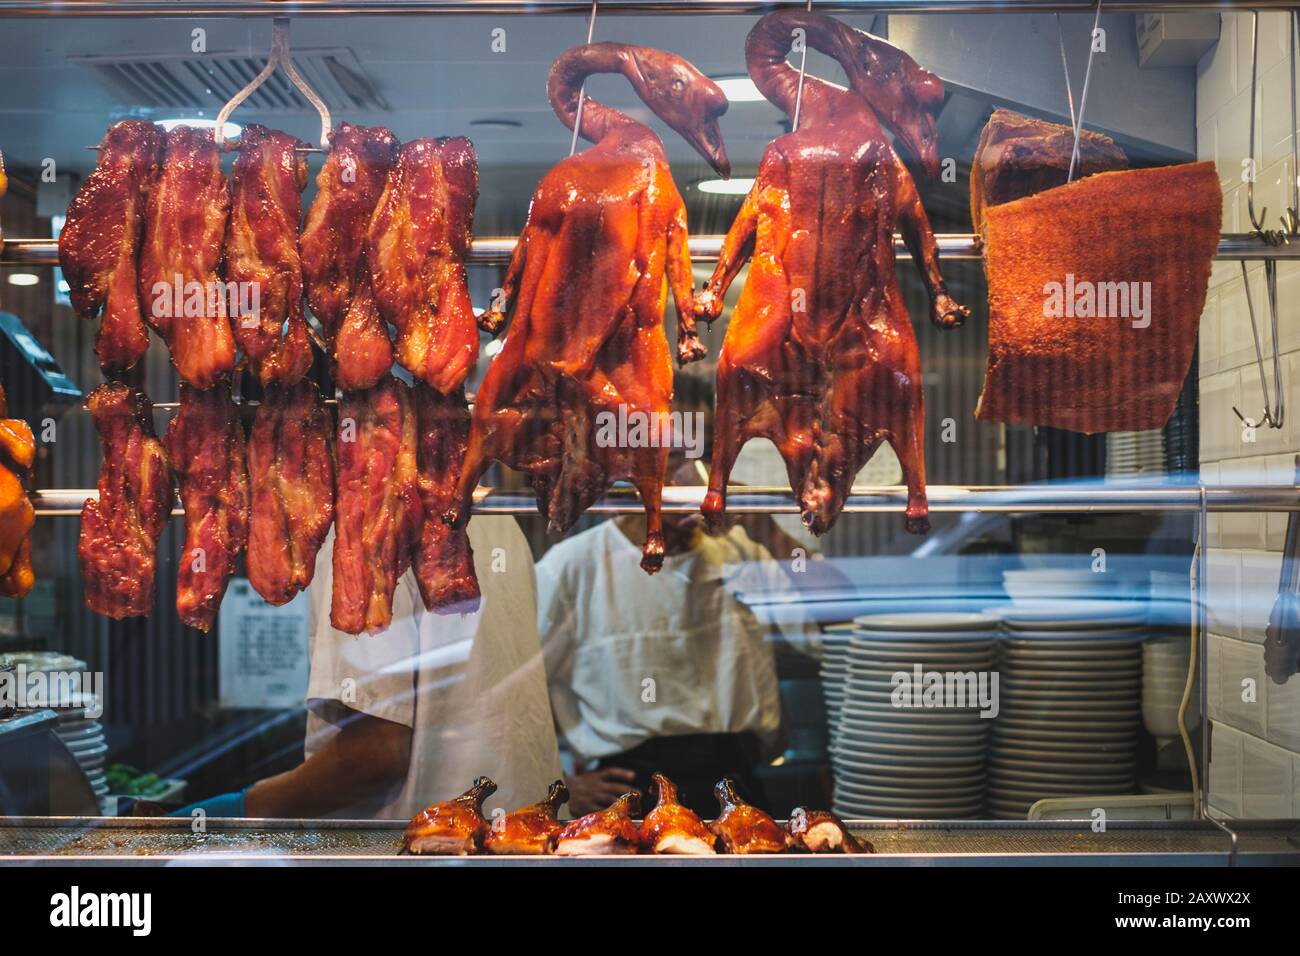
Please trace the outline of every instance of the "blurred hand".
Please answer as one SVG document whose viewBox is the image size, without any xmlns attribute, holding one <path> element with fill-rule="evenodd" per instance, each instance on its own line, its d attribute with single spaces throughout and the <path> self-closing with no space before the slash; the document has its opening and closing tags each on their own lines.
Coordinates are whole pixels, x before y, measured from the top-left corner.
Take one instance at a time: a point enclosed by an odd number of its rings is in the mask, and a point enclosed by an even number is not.
<svg viewBox="0 0 1300 956">
<path fill-rule="evenodd" d="M 631 785 L 635 779 L 635 772 L 624 768 L 609 767 L 584 773 L 571 775 L 566 781 L 570 793 L 569 810 L 575 817 L 605 809 L 625 793 L 637 789 Z"/>
</svg>

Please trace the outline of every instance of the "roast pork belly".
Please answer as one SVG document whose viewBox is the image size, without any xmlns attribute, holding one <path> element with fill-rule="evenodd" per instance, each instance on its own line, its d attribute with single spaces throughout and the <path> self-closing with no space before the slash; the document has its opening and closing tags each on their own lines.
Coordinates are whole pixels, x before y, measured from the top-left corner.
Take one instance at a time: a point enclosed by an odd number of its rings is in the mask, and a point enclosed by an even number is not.
<svg viewBox="0 0 1300 956">
<path fill-rule="evenodd" d="M 1161 429 L 1173 412 L 1192 359 L 1221 227 L 1222 195 L 1214 164 L 1201 163 L 1159 168 L 1105 173 L 988 209 L 985 250 L 990 309 L 988 370 L 976 414 L 981 420 L 1061 428 L 1084 433 Z"/>
<path fill-rule="evenodd" d="M 1004 109 L 996 109 L 983 131 L 971 166 L 970 195 L 972 222 L 976 233 L 983 233 L 987 208 L 1066 184 L 1074 145 L 1074 133 L 1071 127 L 1021 115 Z M 1109 136 L 1084 129 L 1080 135 L 1078 164 L 1075 174 L 1075 181 L 1100 172 L 1128 169 L 1128 161 L 1124 152 Z"/>
</svg>

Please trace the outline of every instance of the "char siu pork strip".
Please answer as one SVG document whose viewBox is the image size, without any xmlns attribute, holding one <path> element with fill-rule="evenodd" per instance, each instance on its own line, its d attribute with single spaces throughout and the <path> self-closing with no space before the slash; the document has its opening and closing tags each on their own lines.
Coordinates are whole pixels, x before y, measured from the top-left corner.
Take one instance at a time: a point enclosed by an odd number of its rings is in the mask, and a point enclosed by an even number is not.
<svg viewBox="0 0 1300 956">
<path fill-rule="evenodd" d="M 109 129 L 100 148 L 97 165 L 68 206 L 67 218 L 59 240 L 59 259 L 74 310 L 87 319 L 101 318 L 95 348 L 103 372 L 115 376 L 136 365 L 148 349 L 149 335 L 141 314 L 141 300 L 137 286 L 137 263 L 144 224 L 147 195 L 158 175 L 163 146 L 163 132 L 151 122 L 126 119 Z"/>
<path fill-rule="evenodd" d="M 229 209 L 229 192 L 212 131 L 179 126 L 168 132 L 162 174 L 149 194 L 139 272 L 139 291 L 147 322 L 164 338 L 180 378 L 199 389 L 207 389 L 228 375 L 233 367 L 236 348 L 228 317 L 227 296 L 218 276 Z"/>
<path fill-rule="evenodd" d="M 247 295 L 240 296 L 241 312 L 231 315 L 233 333 L 264 389 L 272 385 L 290 386 L 301 380 L 311 365 L 312 355 L 306 320 L 298 234 L 302 218 L 301 192 L 306 183 L 307 169 L 306 156 L 297 149 L 305 144 L 293 137 L 252 123 L 243 128 L 231 183 L 231 213 L 225 241 L 226 278 L 240 290 L 257 290 L 252 312 L 242 311 L 250 306 Z"/>
<path fill-rule="evenodd" d="M 344 393 L 339 403 L 336 443 L 337 481 L 331 622 L 335 628 L 351 634 L 380 631 L 391 623 L 393 594 L 399 578 L 409 565 L 411 552 L 420 535 L 424 511 L 417 489 L 417 421 L 408 386 L 391 375 L 369 391 Z"/>
<path fill-rule="evenodd" d="M 396 358 L 411 374 L 446 395 L 460 388 L 475 363 L 478 352 L 478 331 L 470 300 L 465 262 L 470 246 L 473 214 L 478 192 L 477 160 L 471 142 L 463 137 L 417 140 L 403 146 L 369 225 L 367 255 L 375 297 L 382 318 L 397 329 Z"/>
<path fill-rule="evenodd" d="M 246 567 L 251 586 L 269 603 L 277 606 L 285 604 L 313 581 L 317 553 L 334 519 L 334 463 L 331 442 L 332 423 L 315 384 L 305 380 L 290 389 L 270 389 L 257 410 L 248 445 L 248 465 L 252 496 L 252 505 Z"/>
<path fill-rule="evenodd" d="M 201 631 L 209 631 L 248 537 L 249 488 L 243 427 L 227 383 L 203 392 L 183 383 L 180 387 L 180 408 L 167 429 L 166 444 L 177 477 L 185 516 L 185 540 L 178 568 L 176 607 L 181 621 Z"/>
<path fill-rule="evenodd" d="M 392 366 L 392 347 L 375 305 L 365 253 L 368 225 L 397 154 L 398 141 L 388 129 L 359 127 L 343 123 L 332 133 L 330 153 L 317 179 L 318 195 L 309 210 L 299 243 L 307 301 L 325 333 L 337 384 L 344 389 L 364 389 L 376 385 Z"/>
<path fill-rule="evenodd" d="M 86 606 L 93 612 L 117 619 L 149 614 L 153 606 L 157 542 L 170 514 L 174 498 L 171 469 L 166 450 L 155 434 L 150 400 L 144 394 L 120 383 L 103 383 L 86 400 L 101 440 L 103 455 L 97 499 L 86 499 L 81 515 L 79 554 Z"/>
<path fill-rule="evenodd" d="M 418 423 L 418 487 L 423 506 L 423 522 L 414 560 L 416 578 L 426 609 L 433 610 L 455 607 L 459 611 L 469 611 L 468 601 L 477 607 L 480 593 L 473 561 L 473 553 L 466 529 L 449 526 L 441 517 L 455 501 L 456 486 L 467 446 L 470 426 L 470 414 L 463 390 L 444 396 L 420 382 L 414 392 Z"/>
</svg>

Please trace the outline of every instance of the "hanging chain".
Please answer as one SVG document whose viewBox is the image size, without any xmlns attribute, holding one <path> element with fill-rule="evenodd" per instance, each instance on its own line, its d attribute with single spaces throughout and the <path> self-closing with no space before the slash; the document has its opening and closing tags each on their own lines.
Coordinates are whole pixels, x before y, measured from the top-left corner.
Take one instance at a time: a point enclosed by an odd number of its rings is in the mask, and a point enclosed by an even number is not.
<svg viewBox="0 0 1300 956">
<path fill-rule="evenodd" d="M 571 156 L 575 153 L 582 121 L 585 102 L 585 78 L 580 88 L 578 103 L 572 135 L 569 155 Z M 598 0 L 593 0 L 589 21 L 586 40 L 587 45 L 592 44 L 594 33 L 594 26 L 597 14 Z"/>
<path fill-rule="evenodd" d="M 805 35 L 802 47 L 794 113 L 792 117 L 792 126 L 791 133 L 798 130 L 806 72 L 807 46 L 807 36 Z M 813 0 L 807 0 L 806 9 L 811 14 Z"/>
<path fill-rule="evenodd" d="M 1080 140 L 1088 95 L 1096 46 L 1097 35 L 1100 27 L 1100 19 L 1102 12 L 1102 0 L 1097 0 L 1097 8 L 1092 31 L 1090 35 L 1089 52 L 1079 106 L 1078 114 L 1074 122 L 1074 141 L 1067 179 L 1067 183 L 1072 182 L 1077 168 L 1080 152 Z"/>
</svg>

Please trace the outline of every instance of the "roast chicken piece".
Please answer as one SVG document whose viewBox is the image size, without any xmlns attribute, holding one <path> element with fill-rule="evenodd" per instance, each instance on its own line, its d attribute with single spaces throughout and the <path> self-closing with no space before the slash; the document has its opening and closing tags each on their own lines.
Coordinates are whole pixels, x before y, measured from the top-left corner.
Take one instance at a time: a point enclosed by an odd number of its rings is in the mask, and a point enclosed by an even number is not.
<svg viewBox="0 0 1300 956">
<path fill-rule="evenodd" d="M 469 252 L 473 214 L 478 192 L 478 168 L 473 146 L 467 138 L 457 137 L 445 139 L 423 139 L 403 144 L 368 229 L 367 254 L 376 302 L 382 319 L 397 329 L 396 360 L 414 376 L 446 395 L 460 388 L 476 362 L 479 344 L 478 330 L 469 295 L 465 259 Z"/>
<path fill-rule="evenodd" d="M 970 183 L 971 214 L 975 233 L 984 233 L 986 208 L 1066 184 L 1074 145 L 1074 132 L 1071 127 L 1024 116 L 1005 109 L 996 109 L 983 130 L 972 165 Z M 1079 139 L 1079 159 L 1075 174 L 1075 181 L 1100 172 L 1127 169 L 1128 161 L 1124 152 L 1109 136 L 1083 129 Z"/>
<path fill-rule="evenodd" d="M 0 386 L 0 595 L 13 598 L 23 597 L 30 592 L 35 580 L 31 562 L 31 533 L 35 519 L 34 509 L 23 486 L 22 476 L 32 468 L 35 456 L 35 440 L 30 427 L 25 420 L 8 418 L 7 400 L 4 390 Z"/>
<path fill-rule="evenodd" d="M 426 608 L 433 611 L 453 608 L 460 613 L 477 609 L 480 593 L 473 561 L 473 553 L 466 529 L 449 526 L 441 517 L 455 504 L 456 484 L 460 474 L 470 432 L 470 414 L 463 388 L 444 396 L 425 383 L 417 383 L 414 393 L 418 430 L 417 443 L 418 491 L 423 508 L 421 529 L 413 558 L 416 579 Z"/>
<path fill-rule="evenodd" d="M 308 174 L 305 154 L 297 150 L 305 144 L 291 136 L 253 123 L 243 127 L 231 182 L 231 213 L 225 240 L 225 275 L 227 280 L 259 291 L 255 311 L 230 316 L 235 337 L 263 387 L 293 385 L 305 375 L 313 359 L 305 314 L 302 269 L 298 247 L 298 232 L 302 220 L 301 195 Z"/>
<path fill-rule="evenodd" d="M 353 634 L 382 630 L 392 622 L 392 598 L 398 580 L 409 565 L 413 547 L 420 537 L 423 515 L 417 476 L 417 420 L 408 386 L 391 376 L 367 391 L 343 393 L 338 409 L 338 428 L 335 445 L 337 482 L 335 511 L 336 535 L 334 544 L 331 622 L 335 628 Z"/>
<path fill-rule="evenodd" d="M 692 312 L 692 281 L 684 205 L 671 176 L 662 143 L 649 127 L 586 97 L 580 133 L 596 145 L 560 162 L 541 180 L 499 295 L 481 321 L 491 332 L 501 327 L 505 302 L 513 305 L 513 326 L 476 396 L 468 451 L 450 521 L 459 525 L 469 518 L 472 492 L 493 459 L 525 472 L 552 527 L 564 532 L 615 480 L 627 479 L 638 489 L 647 514 L 647 531 L 642 566 L 652 573 L 662 565 L 661 497 L 668 447 L 601 447 L 594 438 L 599 413 L 620 411 L 653 427 L 669 412 L 672 388 L 671 358 L 663 328 L 666 274 L 678 310 L 678 360 L 684 364 L 704 356 Z M 598 43 L 567 50 L 551 67 L 548 95 L 562 122 L 573 128 L 582 80 L 595 73 L 622 73 L 649 107 L 699 151 L 722 176 L 730 172 L 717 120 L 728 104 L 720 88 L 686 61 L 667 52 L 622 44 Z"/>
<path fill-rule="evenodd" d="M 786 826 L 791 845 L 813 853 L 832 853 L 837 852 L 849 854 L 875 853 L 872 843 L 855 838 L 839 818 L 828 811 L 810 810 L 800 807 L 792 811 Z"/>
<path fill-rule="evenodd" d="M 569 792 L 561 779 L 549 785 L 547 797 L 539 802 L 510 812 L 494 820 L 484 841 L 484 849 L 495 854 L 510 855 L 542 855 L 551 853 L 557 836 L 564 827 L 557 819 L 558 808 L 569 800 Z"/>
<path fill-rule="evenodd" d="M 566 824 L 557 836 L 554 851 L 557 856 L 632 854 L 637 853 L 640 841 L 640 833 L 632 817 L 640 809 L 640 796 L 635 792 L 629 792 L 620 797 L 608 808 L 581 817 Z"/>
<path fill-rule="evenodd" d="M 317 554 L 334 520 L 334 461 L 332 443 L 333 424 L 314 383 L 305 379 L 287 389 L 272 387 L 258 406 L 248 444 L 248 467 L 252 501 L 246 567 L 250 584 L 270 605 L 283 605 L 311 583 L 315 571 Z"/>
<path fill-rule="evenodd" d="M 178 566 L 176 608 L 182 622 L 207 633 L 215 621 L 229 581 L 236 570 L 238 558 L 247 543 L 250 501 L 244 430 L 227 382 L 202 391 L 182 382 L 178 412 L 167 429 L 165 444 L 178 482 L 185 518 L 185 539 Z"/>
<path fill-rule="evenodd" d="M 491 828 L 482 814 L 483 802 L 497 790 L 497 785 L 484 775 L 475 780 L 470 789 L 455 798 L 431 805 L 416 815 L 407 827 L 404 841 L 406 851 L 413 854 L 444 855 L 462 856 L 478 852 Z"/>
<path fill-rule="evenodd" d="M 390 371 L 393 359 L 391 343 L 379 316 L 370 283 L 370 271 L 365 254 L 368 226 L 396 157 L 399 143 L 390 130 L 341 124 L 331 133 L 330 152 L 317 178 L 318 193 L 308 212 L 299 245 L 308 303 L 324 332 L 334 370 L 335 383 L 346 390 L 373 387 Z"/>
<path fill-rule="evenodd" d="M 73 308 L 86 319 L 101 318 L 95 348 L 103 372 L 115 376 L 135 366 L 148 350 L 149 334 L 141 313 L 141 302 L 152 303 L 153 297 L 141 299 L 137 281 L 137 263 L 143 231 L 147 195 L 158 176 L 163 147 L 163 133 L 155 124 L 141 120 L 123 120 L 109 129 L 100 147 L 97 165 L 73 198 L 59 241 L 59 258 Z"/>
<path fill-rule="evenodd" d="M 711 279 L 696 301 L 696 315 L 710 321 L 720 314 L 725 292 L 753 250 L 748 278 L 729 324 L 718 367 L 712 469 L 703 511 L 713 524 L 722 521 L 728 477 L 743 444 L 755 437 L 769 438 L 781 453 L 805 526 L 818 535 L 834 525 L 857 474 L 883 441 L 894 446 L 908 487 L 907 530 L 923 534 L 929 527 L 925 487 L 923 395 L 918 347 L 895 272 L 893 233 L 899 227 L 929 291 L 932 321 L 944 328 L 960 325 L 970 312 L 950 298 L 939 269 L 937 245 L 911 176 L 885 136 L 882 120 L 931 176 L 940 171 L 934 120 L 943 102 L 942 82 L 889 43 L 827 17 L 803 11 L 782 11 L 761 18 L 746 41 L 749 74 L 766 97 L 789 115 L 794 113 L 800 75 L 785 62 L 793 29 L 803 29 L 809 45 L 838 59 L 849 77 L 849 91 L 809 76 L 804 83 L 798 129 L 769 143 L 755 182 L 727 236 Z"/>
<path fill-rule="evenodd" d="M 789 834 L 766 813 L 760 809 L 743 801 L 736 791 L 733 781 L 725 778 L 717 783 L 714 791 L 720 807 L 720 815 L 709 826 L 721 841 L 725 852 L 736 854 L 760 854 L 784 852 L 792 844 Z"/>
<path fill-rule="evenodd" d="M 987 209 L 984 261 L 989 291 L 989 357 L 985 383 L 975 414 L 980 420 L 1053 427 L 1086 433 L 1161 429 L 1173 412 L 1191 364 L 1220 233 L 1223 202 L 1219 178 L 1211 162 L 1107 173 Z"/>
<path fill-rule="evenodd" d="M 87 397 L 86 406 L 92 415 L 102 444 L 103 462 L 98 482 L 98 498 L 86 500 L 81 513 L 79 555 L 86 606 L 93 612 L 117 619 L 150 614 L 154 596 L 157 541 L 169 518 L 174 498 L 171 466 L 165 448 L 155 435 L 151 401 L 142 393 L 120 383 L 104 383 Z"/>
<path fill-rule="evenodd" d="M 657 804 L 645 817 L 640 830 L 642 844 L 647 850 L 660 854 L 707 855 L 715 853 L 716 836 L 693 811 L 679 802 L 677 786 L 661 774 L 655 772 L 651 779 L 657 794 Z"/>
<path fill-rule="evenodd" d="M 228 315 L 227 295 L 218 275 L 230 205 L 229 192 L 212 131 L 179 126 L 168 132 L 161 175 L 148 195 L 144 233 L 139 264 L 139 291 L 146 321 L 164 338 L 177 371 L 184 381 L 200 389 L 208 389 L 232 371 L 236 348 Z"/>
</svg>

